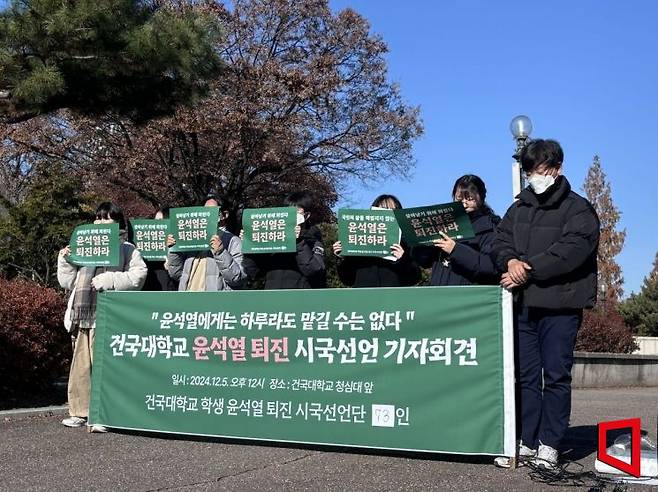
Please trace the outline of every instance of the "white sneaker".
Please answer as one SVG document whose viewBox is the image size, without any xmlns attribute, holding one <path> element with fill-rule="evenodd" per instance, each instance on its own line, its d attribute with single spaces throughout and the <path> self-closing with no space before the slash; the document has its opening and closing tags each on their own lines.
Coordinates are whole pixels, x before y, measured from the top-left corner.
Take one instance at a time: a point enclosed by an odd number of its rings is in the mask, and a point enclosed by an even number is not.
<svg viewBox="0 0 658 492">
<path fill-rule="evenodd" d="M 87 419 L 85 418 L 75 416 L 71 416 L 62 420 L 61 422 L 64 426 L 73 428 L 80 427 L 85 424 Z"/>
<path fill-rule="evenodd" d="M 88 431 L 91 433 L 107 433 L 108 429 L 104 426 L 100 425 L 90 425 L 92 426 L 88 426 Z"/>
<path fill-rule="evenodd" d="M 559 454 L 557 450 L 549 446 L 545 445 L 540 442 L 540 443 L 536 457 L 531 461 L 539 468 L 548 471 L 555 471 L 558 467 L 558 460 Z"/>
<path fill-rule="evenodd" d="M 520 460 L 527 460 L 535 457 L 537 453 L 537 449 L 532 449 L 525 445 L 520 441 L 519 443 L 518 456 Z"/>
<path fill-rule="evenodd" d="M 518 441 L 517 446 L 518 446 L 517 451 L 517 466 L 523 466 L 524 462 L 529 460 L 535 457 L 537 451 L 528 447 L 524 445 L 522 441 Z M 496 457 L 494 461 L 495 465 L 502 468 L 510 468 L 512 460 L 510 457 Z"/>
</svg>

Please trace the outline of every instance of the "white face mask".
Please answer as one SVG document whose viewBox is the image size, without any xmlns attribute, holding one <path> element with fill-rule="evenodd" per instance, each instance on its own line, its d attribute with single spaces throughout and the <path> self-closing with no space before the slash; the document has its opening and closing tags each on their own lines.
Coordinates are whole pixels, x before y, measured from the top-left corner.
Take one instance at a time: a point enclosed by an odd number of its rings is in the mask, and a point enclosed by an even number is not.
<svg viewBox="0 0 658 492">
<path fill-rule="evenodd" d="M 544 175 L 534 174 L 527 178 L 527 180 L 530 186 L 536 194 L 540 194 L 544 193 L 547 189 L 555 183 L 555 178 L 550 175 Z"/>
<path fill-rule="evenodd" d="M 296 221 L 297 225 L 300 225 L 305 222 L 306 219 L 304 214 L 298 212 L 297 215 L 297 219 Z"/>
</svg>

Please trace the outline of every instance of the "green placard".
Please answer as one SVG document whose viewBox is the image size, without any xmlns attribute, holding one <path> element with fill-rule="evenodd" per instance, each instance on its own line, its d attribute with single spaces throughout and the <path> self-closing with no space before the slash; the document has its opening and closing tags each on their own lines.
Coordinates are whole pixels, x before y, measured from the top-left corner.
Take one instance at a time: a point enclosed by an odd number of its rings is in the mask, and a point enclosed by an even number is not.
<svg viewBox="0 0 658 492">
<path fill-rule="evenodd" d="M 297 213 L 296 207 L 280 207 L 278 208 L 244 209 L 242 223 L 244 233 L 242 251 L 249 254 L 296 252 L 296 239 L 295 232 Z"/>
<path fill-rule="evenodd" d="M 432 244 L 433 240 L 441 238 L 440 232 L 444 233 L 453 239 L 466 239 L 474 237 L 471 221 L 461 202 L 454 202 L 445 204 L 422 207 L 398 209 L 394 211 L 403 236 L 411 246 Z"/>
<path fill-rule="evenodd" d="M 341 256 L 367 256 L 390 257 L 392 245 L 400 242 L 400 231 L 393 211 L 384 209 L 341 209 L 338 213 L 338 235 L 342 247 Z"/>
<path fill-rule="evenodd" d="M 108 224 L 86 224 L 76 227 L 71 237 L 69 246 L 71 251 L 68 261 L 73 264 L 80 266 L 118 266 L 120 261 L 119 225 L 116 223 Z"/>
<path fill-rule="evenodd" d="M 90 423 L 128 429 L 224 437 L 439 452 L 513 455 L 515 449 L 514 420 L 513 347 L 510 299 L 503 308 L 505 296 L 497 286 L 306 290 L 301 303 L 298 291 L 161 292 L 107 292 L 98 297 Z"/>
<path fill-rule="evenodd" d="M 145 260 L 156 261 L 162 261 L 166 260 L 166 237 L 170 221 L 167 219 L 160 220 L 152 219 L 132 219 L 130 222 L 133 234 L 133 240 L 137 249 L 138 249 Z"/>
<path fill-rule="evenodd" d="M 174 236 L 176 244 L 169 250 L 173 252 L 196 251 L 210 249 L 210 241 L 213 235 L 217 235 L 218 227 L 219 207 L 201 207 L 195 207 L 175 208 L 170 210 L 170 225 L 169 230 Z"/>
</svg>

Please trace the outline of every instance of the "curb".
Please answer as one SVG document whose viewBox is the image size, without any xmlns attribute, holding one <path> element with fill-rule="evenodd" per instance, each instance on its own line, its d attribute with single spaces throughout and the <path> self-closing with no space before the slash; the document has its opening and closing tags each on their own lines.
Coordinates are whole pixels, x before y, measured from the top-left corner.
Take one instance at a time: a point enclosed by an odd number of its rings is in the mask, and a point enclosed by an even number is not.
<svg viewBox="0 0 658 492">
<path fill-rule="evenodd" d="M 59 406 L 54 406 L 30 408 L 16 409 L 0 411 L 0 419 L 15 417 L 21 417 L 38 415 L 51 414 L 49 415 L 66 413 L 68 410 L 68 405 L 63 405 Z"/>
</svg>

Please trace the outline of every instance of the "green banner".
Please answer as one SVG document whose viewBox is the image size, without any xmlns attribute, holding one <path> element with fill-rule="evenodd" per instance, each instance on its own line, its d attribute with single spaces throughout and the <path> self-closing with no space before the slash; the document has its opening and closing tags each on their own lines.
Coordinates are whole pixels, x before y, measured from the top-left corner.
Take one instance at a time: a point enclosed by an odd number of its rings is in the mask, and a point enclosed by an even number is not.
<svg viewBox="0 0 658 492">
<path fill-rule="evenodd" d="M 169 230 L 174 236 L 176 244 L 169 250 L 173 252 L 196 251 L 210 249 L 210 241 L 213 235 L 217 235 L 218 227 L 219 207 L 200 207 L 193 207 L 175 208 L 170 210 L 170 225 Z"/>
<path fill-rule="evenodd" d="M 243 213 L 242 225 L 244 230 L 242 249 L 243 253 L 255 254 L 264 253 L 287 253 L 296 251 L 296 238 L 295 231 L 297 215 L 297 209 L 293 207 L 281 207 L 277 208 L 245 209 Z"/>
<path fill-rule="evenodd" d="M 162 220 L 150 219 L 132 219 L 130 222 L 133 234 L 133 240 L 137 249 L 138 249 L 145 260 L 156 261 L 162 261 L 166 260 L 166 238 L 170 221 L 167 219 Z"/>
<path fill-rule="evenodd" d="M 515 449 L 511 300 L 495 286 L 306 290 L 302 302 L 297 291 L 232 291 L 216 293 L 150 292 L 104 292 L 98 298 L 90 422 L 117 428 L 224 437 L 435 452 L 513 455 Z"/>
<path fill-rule="evenodd" d="M 76 227 L 71 237 L 69 246 L 71 251 L 68 261 L 73 264 L 80 266 L 118 266 L 120 261 L 119 226 L 116 222 L 108 224 L 86 224 Z"/>
<path fill-rule="evenodd" d="M 474 237 L 471 221 L 461 202 L 455 202 L 444 204 L 422 207 L 398 209 L 394 211 L 403 236 L 411 246 L 432 244 L 433 240 L 441 238 L 440 232 L 444 233 L 453 239 L 466 239 Z"/>
<path fill-rule="evenodd" d="M 338 213 L 338 236 L 342 247 L 341 256 L 366 256 L 391 257 L 391 246 L 400 242 L 400 231 L 393 211 L 384 209 L 341 209 Z"/>
</svg>

